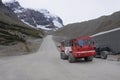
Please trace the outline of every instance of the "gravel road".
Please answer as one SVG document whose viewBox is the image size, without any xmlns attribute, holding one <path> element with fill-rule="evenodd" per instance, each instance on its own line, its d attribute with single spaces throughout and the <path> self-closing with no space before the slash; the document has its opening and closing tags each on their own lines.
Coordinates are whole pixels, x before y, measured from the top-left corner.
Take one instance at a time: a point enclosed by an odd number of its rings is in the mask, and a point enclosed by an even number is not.
<svg viewBox="0 0 120 80">
<path fill-rule="evenodd" d="M 91 62 L 86 62 L 82 61 L 74 63 L 68 63 L 68 61 L 66 60 L 61 60 L 59 56 L 59 53 L 56 47 L 54 41 L 53 43 L 52 36 L 50 35 L 46 37 L 45 37 L 38 52 L 36 53 L 27 55 L 19 56 L 8 57 L 0 58 L 0 80 L 120 80 L 120 62 L 103 60 L 101 59 L 95 59 Z"/>
</svg>

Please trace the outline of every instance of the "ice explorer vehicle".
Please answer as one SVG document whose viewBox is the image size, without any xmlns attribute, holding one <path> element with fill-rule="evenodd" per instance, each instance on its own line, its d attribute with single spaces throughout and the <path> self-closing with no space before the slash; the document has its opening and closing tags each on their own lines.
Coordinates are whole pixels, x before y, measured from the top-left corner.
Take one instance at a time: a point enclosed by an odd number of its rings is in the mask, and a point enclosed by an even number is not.
<svg viewBox="0 0 120 80">
<path fill-rule="evenodd" d="M 76 62 L 77 59 L 84 58 L 86 62 L 87 61 L 92 61 L 93 59 L 93 55 L 94 57 L 96 53 L 94 47 L 94 43 L 91 37 L 87 36 L 83 37 L 79 37 L 75 39 L 62 41 L 60 44 L 60 55 L 61 59 L 69 59 L 67 60 L 71 63 Z"/>
</svg>

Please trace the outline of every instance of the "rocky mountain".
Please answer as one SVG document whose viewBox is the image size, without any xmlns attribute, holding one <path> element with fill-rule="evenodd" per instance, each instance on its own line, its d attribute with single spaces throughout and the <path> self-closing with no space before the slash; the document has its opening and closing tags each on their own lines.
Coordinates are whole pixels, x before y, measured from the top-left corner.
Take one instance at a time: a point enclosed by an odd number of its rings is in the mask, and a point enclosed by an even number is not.
<svg viewBox="0 0 120 80">
<path fill-rule="evenodd" d="M 7 7 L 1 2 L 3 0 L 0 0 L 0 56 L 5 56 L 18 55 L 27 54 L 31 52 L 37 51 L 41 43 L 42 37 L 44 37 L 44 32 L 40 29 L 33 28 L 23 23 L 11 9 Z"/>
<path fill-rule="evenodd" d="M 13 12 L 17 15 L 19 19 L 22 19 L 20 20 L 27 24 L 31 25 L 33 27 L 40 28 L 46 30 L 55 30 L 59 28 L 63 27 L 63 22 L 61 18 L 57 16 L 52 14 L 48 11 L 46 9 L 36 10 L 25 8 L 24 8 L 19 4 L 20 3 L 15 0 L 12 1 L 4 4 L 8 7 L 11 8 Z"/>
<path fill-rule="evenodd" d="M 103 16 L 99 18 L 92 20 L 86 21 L 79 23 L 69 24 L 62 28 L 58 30 L 54 33 L 54 35 L 61 36 L 66 36 L 72 38 L 74 38 L 80 36 L 92 35 L 97 33 L 109 30 L 116 28 L 119 28 L 120 26 L 120 11 L 116 12 L 111 15 L 107 16 Z"/>
<path fill-rule="evenodd" d="M 30 27 L 22 22 L 23 21 L 19 21 L 21 20 L 17 18 L 16 14 L 13 13 L 15 12 L 13 12 L 0 1 L 0 45 L 7 45 L 16 44 L 17 42 L 21 42 L 25 43 L 27 42 L 27 38 L 30 37 L 35 37 L 42 38 L 44 34 L 42 30 L 40 30 Z"/>
</svg>

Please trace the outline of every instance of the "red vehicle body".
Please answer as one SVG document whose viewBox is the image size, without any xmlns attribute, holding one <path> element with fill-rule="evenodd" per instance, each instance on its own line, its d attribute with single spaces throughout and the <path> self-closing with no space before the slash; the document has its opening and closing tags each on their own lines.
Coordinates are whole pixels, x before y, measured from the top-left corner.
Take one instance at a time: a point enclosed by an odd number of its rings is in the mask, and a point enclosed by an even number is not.
<svg viewBox="0 0 120 80">
<path fill-rule="evenodd" d="M 87 36 L 83 37 L 79 37 L 75 39 L 70 40 L 62 41 L 60 46 L 61 58 L 62 59 L 68 59 L 69 62 L 74 62 L 77 60 L 75 59 L 82 58 L 83 58 L 87 61 L 92 61 L 93 60 L 93 56 L 96 54 L 95 51 L 94 47 L 94 43 L 91 37 Z"/>
</svg>

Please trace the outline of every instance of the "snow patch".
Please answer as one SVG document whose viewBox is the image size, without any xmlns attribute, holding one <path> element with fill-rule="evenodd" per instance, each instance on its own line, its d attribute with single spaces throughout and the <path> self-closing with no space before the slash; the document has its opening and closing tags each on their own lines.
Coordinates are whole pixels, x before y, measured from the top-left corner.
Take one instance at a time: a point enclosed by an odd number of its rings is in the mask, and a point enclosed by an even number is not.
<svg viewBox="0 0 120 80">
<path fill-rule="evenodd" d="M 32 17 L 33 22 L 36 24 L 37 24 L 34 18 Z"/>
<path fill-rule="evenodd" d="M 38 28 L 45 30 L 51 30 L 51 28 L 46 28 L 45 26 L 41 25 L 37 25 L 37 29 Z"/>
<path fill-rule="evenodd" d="M 59 28 L 63 27 L 63 26 L 59 21 L 58 23 L 58 19 L 56 15 L 52 14 L 48 11 L 44 9 L 39 10 L 40 13 L 43 13 L 46 18 L 53 18 L 53 22 L 55 26 Z"/>
<path fill-rule="evenodd" d="M 31 25 L 27 22 L 22 19 L 21 20 L 22 22 L 28 25 L 33 28 L 37 28 L 38 29 L 39 28 L 45 30 L 53 30 L 50 28 L 46 28 L 45 26 L 41 25 L 37 25 L 37 27 L 35 27 Z"/>
<path fill-rule="evenodd" d="M 13 11 L 15 12 L 13 13 L 22 13 L 24 11 L 17 9 Z"/>
<path fill-rule="evenodd" d="M 117 28 L 110 30 L 98 33 L 91 36 L 92 37 L 93 37 L 105 34 L 116 31 L 120 30 L 120 28 Z"/>
<path fill-rule="evenodd" d="M 22 19 L 21 20 L 22 22 L 28 25 L 33 28 L 35 28 L 35 27 L 31 25 L 27 22 Z"/>
<path fill-rule="evenodd" d="M 16 2 L 16 0 L 3 0 L 3 3 L 9 2 L 10 3 Z"/>
<path fill-rule="evenodd" d="M 53 22 L 55 26 L 60 28 L 64 26 L 57 21 L 55 19 Z"/>
<path fill-rule="evenodd" d="M 48 10 L 44 9 L 40 9 L 39 12 L 44 14 L 47 18 L 54 17 L 58 17 L 56 15 L 49 12 Z"/>
</svg>

